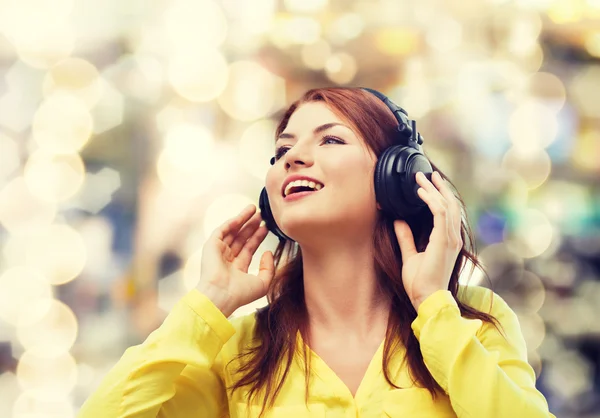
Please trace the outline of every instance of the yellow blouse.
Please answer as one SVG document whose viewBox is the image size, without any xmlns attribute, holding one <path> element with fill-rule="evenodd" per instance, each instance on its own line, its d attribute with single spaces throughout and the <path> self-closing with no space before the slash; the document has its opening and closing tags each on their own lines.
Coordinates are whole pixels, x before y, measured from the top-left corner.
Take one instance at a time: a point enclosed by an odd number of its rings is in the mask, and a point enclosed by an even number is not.
<svg viewBox="0 0 600 418">
<path fill-rule="evenodd" d="M 405 389 L 395 389 L 386 382 L 382 370 L 383 342 L 374 356 L 354 397 L 340 378 L 310 349 L 314 376 L 311 380 L 308 409 L 305 404 L 305 383 L 301 356 L 297 356 L 273 408 L 266 414 L 266 418 L 298 418 L 305 417 L 354 418 L 397 417 L 524 418 L 553 417 L 543 396 L 535 387 L 535 373 L 527 361 L 527 350 L 516 315 L 498 295 L 493 295 L 493 305 L 490 312 L 491 290 L 481 287 L 461 287 L 459 297 L 471 306 L 493 314 L 503 326 L 506 339 L 491 325 L 481 321 L 462 318 L 455 300 L 449 291 L 439 291 L 429 296 L 420 306 L 412 328 L 419 341 L 425 364 L 444 391 L 433 401 L 428 390 L 412 386 L 406 367 L 402 363 L 404 352 L 400 350 L 392 356 L 390 367 L 392 381 Z M 82 418 L 152 417 L 175 418 L 249 418 L 258 417 L 260 405 L 246 406 L 246 393 L 238 389 L 230 399 L 225 391 L 225 384 L 230 385 L 233 377 L 224 366 L 251 341 L 255 320 L 254 314 L 227 319 L 211 301 L 197 290 L 192 290 L 179 301 L 159 328 L 149 335 L 144 343 L 127 349 L 122 357 L 82 407 L 78 416 Z M 299 341 L 303 345 L 301 334 L 297 333 Z"/>
</svg>

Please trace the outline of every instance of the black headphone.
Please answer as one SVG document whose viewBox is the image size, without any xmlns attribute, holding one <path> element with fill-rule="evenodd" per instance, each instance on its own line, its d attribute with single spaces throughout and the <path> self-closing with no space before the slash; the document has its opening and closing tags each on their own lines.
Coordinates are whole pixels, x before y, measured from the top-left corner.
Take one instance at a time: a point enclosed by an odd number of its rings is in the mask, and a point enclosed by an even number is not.
<svg viewBox="0 0 600 418">
<path fill-rule="evenodd" d="M 416 172 L 423 172 L 430 181 L 433 169 L 422 149 L 423 137 L 416 131 L 416 121 L 408 119 L 408 113 L 383 94 L 375 90 L 367 88 L 361 88 L 381 99 L 393 113 L 398 123 L 396 135 L 398 144 L 390 146 L 382 153 L 377 162 L 374 173 L 374 180 L 376 199 L 384 212 L 394 219 L 404 219 L 416 214 L 427 205 L 418 195 L 417 191 L 420 186 L 416 182 Z M 272 214 L 266 189 L 264 187 L 260 193 L 259 204 L 261 215 L 267 228 L 281 240 L 293 240 L 283 233 L 277 225 Z M 272 166 L 275 162 L 274 156 L 270 161 Z"/>
</svg>

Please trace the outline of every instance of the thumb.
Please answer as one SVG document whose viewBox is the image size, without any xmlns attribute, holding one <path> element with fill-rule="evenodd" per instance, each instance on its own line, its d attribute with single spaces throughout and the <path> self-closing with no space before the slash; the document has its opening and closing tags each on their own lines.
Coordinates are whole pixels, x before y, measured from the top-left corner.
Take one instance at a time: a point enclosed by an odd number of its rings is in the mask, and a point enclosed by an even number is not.
<svg viewBox="0 0 600 418">
<path fill-rule="evenodd" d="M 401 252 L 403 262 L 407 262 L 405 261 L 417 253 L 416 247 L 413 235 L 409 225 L 405 221 L 401 220 L 394 220 L 394 228 Z"/>
<path fill-rule="evenodd" d="M 259 269 L 258 276 L 264 284 L 266 289 L 267 289 L 274 275 L 275 268 L 274 265 L 274 260 L 273 255 L 271 251 L 267 251 L 262 254 L 259 265 Z"/>
</svg>

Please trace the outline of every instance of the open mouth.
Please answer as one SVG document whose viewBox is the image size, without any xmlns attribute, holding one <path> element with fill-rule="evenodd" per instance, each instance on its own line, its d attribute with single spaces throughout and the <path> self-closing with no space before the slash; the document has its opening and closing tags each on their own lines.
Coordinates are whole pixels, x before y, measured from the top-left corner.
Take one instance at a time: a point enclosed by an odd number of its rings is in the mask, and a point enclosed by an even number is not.
<svg viewBox="0 0 600 418">
<path fill-rule="evenodd" d="M 319 182 L 304 180 L 297 180 L 289 183 L 285 188 L 283 192 L 283 197 L 286 198 L 292 195 L 299 193 L 305 194 L 306 193 L 315 192 L 320 190 L 325 186 Z"/>
</svg>

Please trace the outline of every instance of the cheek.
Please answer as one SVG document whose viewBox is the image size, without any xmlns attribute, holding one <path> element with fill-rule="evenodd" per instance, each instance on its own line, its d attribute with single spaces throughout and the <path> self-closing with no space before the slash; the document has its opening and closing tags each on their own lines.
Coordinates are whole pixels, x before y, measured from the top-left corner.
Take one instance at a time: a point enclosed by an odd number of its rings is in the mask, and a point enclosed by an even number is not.
<svg viewBox="0 0 600 418">
<path fill-rule="evenodd" d="M 280 186 L 281 182 L 272 168 L 267 173 L 265 180 L 265 187 L 267 191 L 270 201 L 274 200 L 280 193 Z"/>
</svg>

